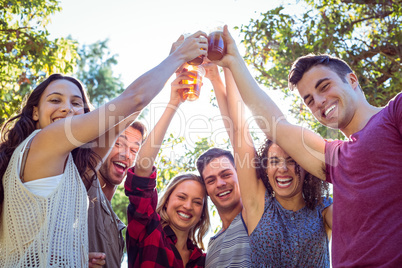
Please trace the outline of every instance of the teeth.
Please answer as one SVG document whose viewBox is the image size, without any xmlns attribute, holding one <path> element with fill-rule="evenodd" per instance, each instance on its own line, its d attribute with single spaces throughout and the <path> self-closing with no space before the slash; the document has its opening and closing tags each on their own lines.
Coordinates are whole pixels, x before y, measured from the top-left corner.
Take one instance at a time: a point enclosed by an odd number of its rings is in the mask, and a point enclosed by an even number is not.
<svg viewBox="0 0 402 268">
<path fill-rule="evenodd" d="M 120 162 L 114 162 L 114 164 L 118 165 L 124 168 L 125 170 L 126 166 L 126 165 Z"/>
<path fill-rule="evenodd" d="M 178 212 L 179 215 L 183 217 L 188 219 L 189 217 L 190 219 L 190 215 L 185 214 L 181 212 Z"/>
<path fill-rule="evenodd" d="M 287 183 L 279 182 L 277 183 L 284 187 L 289 186 L 291 183 L 291 181 Z"/>
<path fill-rule="evenodd" d="M 221 197 L 230 193 L 232 191 L 226 191 L 217 195 L 219 196 L 220 197 Z"/>
<path fill-rule="evenodd" d="M 277 181 L 280 182 L 284 183 L 288 182 L 292 180 L 292 178 L 284 179 L 277 178 Z"/>
<path fill-rule="evenodd" d="M 53 120 L 53 122 L 57 121 L 63 118 L 57 118 Z"/>
<path fill-rule="evenodd" d="M 335 109 L 335 105 L 332 105 L 332 106 L 328 108 L 325 112 L 325 116 L 327 116 L 331 111 Z"/>
<path fill-rule="evenodd" d="M 293 179 L 291 178 L 281 179 L 283 178 L 278 178 L 276 179 L 278 183 L 279 184 L 283 187 L 289 186 L 292 182 Z"/>
</svg>

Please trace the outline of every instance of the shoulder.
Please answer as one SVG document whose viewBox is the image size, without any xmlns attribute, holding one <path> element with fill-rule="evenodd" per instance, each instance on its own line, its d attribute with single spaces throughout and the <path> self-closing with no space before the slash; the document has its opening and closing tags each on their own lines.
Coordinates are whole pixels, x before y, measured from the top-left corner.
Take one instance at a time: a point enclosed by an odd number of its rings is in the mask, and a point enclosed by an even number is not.
<svg viewBox="0 0 402 268">
<path fill-rule="evenodd" d="M 333 204 L 333 198 L 331 197 L 323 197 L 322 203 L 320 203 L 317 207 L 321 212 L 331 205 Z"/>
<path fill-rule="evenodd" d="M 399 93 L 393 98 L 389 101 L 385 108 L 385 109 L 389 109 L 391 113 L 394 112 L 398 113 L 398 115 L 401 115 L 402 113 L 402 93 Z"/>
</svg>

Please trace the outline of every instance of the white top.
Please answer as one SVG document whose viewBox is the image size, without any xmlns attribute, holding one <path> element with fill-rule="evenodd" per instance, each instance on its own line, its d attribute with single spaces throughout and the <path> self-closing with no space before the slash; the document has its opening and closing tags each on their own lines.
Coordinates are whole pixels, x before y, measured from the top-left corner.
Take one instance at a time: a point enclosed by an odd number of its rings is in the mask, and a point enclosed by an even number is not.
<svg viewBox="0 0 402 268">
<path fill-rule="evenodd" d="M 25 148 L 25 144 L 41 130 L 36 130 L 23 142 L 17 147 L 12 156 L 6 171 L 3 177 L 4 193 L 3 209 L 0 220 L 0 267 L 88 267 L 88 242 L 87 219 L 87 208 L 88 200 L 85 187 L 75 165 L 71 153 L 68 157 L 65 169 L 57 186 L 52 192 L 45 197 L 35 194 L 27 189 L 19 177 L 19 169 L 21 165 L 19 159 Z"/>
<path fill-rule="evenodd" d="M 60 182 L 63 176 L 63 174 L 62 174 L 54 176 L 40 179 L 38 179 L 33 181 L 25 182 L 24 184 L 27 189 L 34 194 L 37 195 L 44 197 L 47 197 L 56 189 Z"/>
<path fill-rule="evenodd" d="M 25 187 L 34 194 L 39 196 L 46 197 L 49 195 L 56 189 L 60 182 L 64 174 L 60 174 L 58 175 L 44 178 L 31 181 L 27 182 L 24 182 Z M 21 174 L 21 167 L 23 159 L 24 153 L 26 149 L 28 142 L 23 146 L 23 147 L 20 153 L 18 165 L 17 163 L 17 170 L 18 174 Z"/>
</svg>

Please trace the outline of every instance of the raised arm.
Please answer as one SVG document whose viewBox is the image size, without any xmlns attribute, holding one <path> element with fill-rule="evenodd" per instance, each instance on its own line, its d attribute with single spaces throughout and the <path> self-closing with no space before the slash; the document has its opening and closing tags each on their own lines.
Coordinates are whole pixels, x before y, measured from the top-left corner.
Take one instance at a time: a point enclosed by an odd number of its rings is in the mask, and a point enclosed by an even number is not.
<svg viewBox="0 0 402 268">
<path fill-rule="evenodd" d="M 287 152 L 295 161 L 312 174 L 322 179 L 325 179 L 325 174 L 323 170 L 325 169 L 324 160 L 325 141 L 320 136 L 313 132 L 304 128 L 289 123 L 279 108 L 265 92 L 259 87 L 250 73 L 237 48 L 234 40 L 231 36 L 226 25 L 224 28 L 224 39 L 227 45 L 227 54 L 217 64 L 230 69 L 234 77 L 235 81 L 243 100 L 255 117 L 259 126 L 269 139 L 271 139 Z"/>
<path fill-rule="evenodd" d="M 245 220 L 249 234 L 253 231 L 260 219 L 264 209 L 264 198 L 266 189 L 262 181 L 258 179 L 253 161 L 255 156 L 255 151 L 252 139 L 249 133 L 249 129 L 245 114 L 245 107 L 242 100 L 232 75 L 229 69 L 224 68 L 226 88 L 214 88 L 222 115 L 229 116 L 232 126 L 232 138 L 231 140 L 234 151 L 234 155 L 242 200 L 243 205 L 246 211 L 245 216 Z"/>
<path fill-rule="evenodd" d="M 172 119 L 183 100 L 181 98 L 178 92 L 178 89 L 188 87 L 188 85 L 179 84 L 180 81 L 184 79 L 191 79 L 188 73 L 183 73 L 178 75 L 171 85 L 171 95 L 170 100 L 164 112 L 152 131 L 150 133 L 147 139 L 141 148 L 137 156 L 135 167 L 135 172 L 137 176 L 148 177 L 152 172 L 152 168 L 161 146 L 163 139 Z"/>
<path fill-rule="evenodd" d="M 228 134 L 231 144 L 233 144 L 233 124 L 229 116 L 229 113 L 227 105 L 226 94 L 226 89 L 219 72 L 218 67 L 215 63 L 210 62 L 207 58 L 203 60 L 208 62 L 202 65 L 206 71 L 205 77 L 209 79 L 213 87 L 216 97 L 219 109 L 221 113 L 223 123 Z"/>
<path fill-rule="evenodd" d="M 50 124 L 37 134 L 32 143 L 25 167 L 25 181 L 61 174 L 64 166 L 64 162 L 68 154 L 74 149 L 95 139 L 124 120 L 128 117 L 135 118 L 138 113 L 145 107 L 164 86 L 166 82 L 179 66 L 185 62 L 200 55 L 205 55 L 207 46 L 205 38 L 199 38 L 206 35 L 202 32 L 198 32 L 185 40 L 178 48 L 156 67 L 144 74 L 133 82 L 121 95 L 104 105 L 89 113 L 66 118 Z M 43 169 L 37 169 L 38 166 L 46 166 L 49 168 Z M 35 157 L 31 157 L 34 153 Z"/>
</svg>

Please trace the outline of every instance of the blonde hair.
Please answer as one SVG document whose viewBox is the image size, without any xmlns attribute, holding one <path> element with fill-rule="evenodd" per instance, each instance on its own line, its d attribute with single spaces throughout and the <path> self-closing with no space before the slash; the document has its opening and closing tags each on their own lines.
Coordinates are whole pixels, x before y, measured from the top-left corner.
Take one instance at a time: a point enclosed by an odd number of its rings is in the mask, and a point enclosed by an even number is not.
<svg viewBox="0 0 402 268">
<path fill-rule="evenodd" d="M 210 219 L 208 209 L 208 205 L 205 185 L 201 177 L 190 173 L 179 175 L 171 180 L 165 189 L 163 195 L 161 195 L 160 199 L 157 206 L 156 211 L 161 217 L 161 223 L 163 228 L 171 224 L 170 219 L 166 211 L 166 204 L 170 197 L 170 196 L 177 186 L 179 184 L 185 181 L 194 181 L 200 183 L 204 189 L 205 195 L 203 207 L 203 211 L 199 222 L 190 230 L 189 235 L 189 239 L 201 249 L 204 250 L 204 245 L 202 241 L 203 238 L 206 234 L 209 229 L 210 225 Z"/>
</svg>

